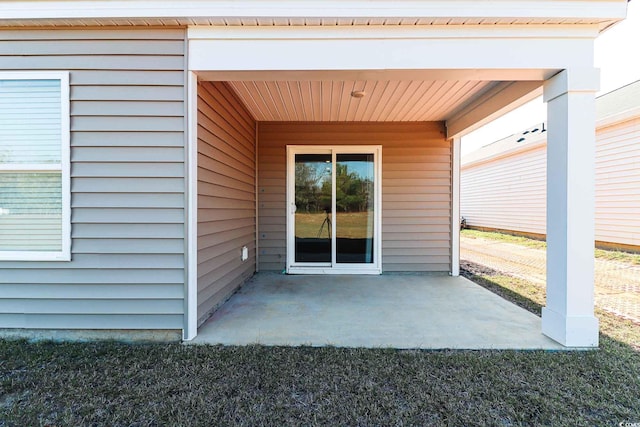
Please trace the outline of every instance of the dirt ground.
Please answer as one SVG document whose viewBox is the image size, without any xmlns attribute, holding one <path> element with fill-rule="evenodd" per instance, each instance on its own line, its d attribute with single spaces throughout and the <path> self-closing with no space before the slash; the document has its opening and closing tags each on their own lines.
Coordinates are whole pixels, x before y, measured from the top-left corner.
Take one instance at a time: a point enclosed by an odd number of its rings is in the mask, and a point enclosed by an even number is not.
<svg viewBox="0 0 640 427">
<path fill-rule="evenodd" d="M 484 266 L 489 269 L 525 279 L 544 287 L 546 279 L 546 250 L 530 248 L 521 245 L 488 239 L 461 236 L 461 259 Z M 621 262 L 601 259 L 595 259 L 595 302 L 598 307 L 617 315 L 640 323 L 640 266 Z"/>
</svg>

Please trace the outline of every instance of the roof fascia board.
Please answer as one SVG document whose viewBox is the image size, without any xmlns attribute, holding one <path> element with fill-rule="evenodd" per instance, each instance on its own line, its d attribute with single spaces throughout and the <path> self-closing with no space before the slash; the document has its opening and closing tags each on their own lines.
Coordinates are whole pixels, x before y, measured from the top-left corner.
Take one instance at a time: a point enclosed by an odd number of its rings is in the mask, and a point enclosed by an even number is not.
<svg viewBox="0 0 640 427">
<path fill-rule="evenodd" d="M 613 125 L 622 122 L 640 117 L 640 106 L 633 108 L 613 114 L 607 116 L 596 120 L 596 127 L 601 128 Z"/>
<path fill-rule="evenodd" d="M 380 25 L 360 26 L 296 26 L 282 27 L 278 26 L 270 27 L 263 26 L 247 27 L 230 26 L 226 27 L 202 26 L 189 26 L 188 31 L 188 39 L 193 40 L 251 40 L 264 39 L 305 40 L 346 39 L 476 39 L 525 38 L 559 38 L 563 37 L 595 39 L 599 33 L 598 26 L 590 24 L 574 25 L 467 25 L 461 26 L 439 25 L 393 26 Z"/>
<path fill-rule="evenodd" d="M 536 150 L 546 146 L 547 138 L 543 137 L 535 141 L 510 148 L 504 151 L 492 155 L 488 155 L 469 161 L 462 158 L 461 169 L 467 169 L 481 165 L 494 162 L 511 156 L 518 155 Z"/>
<path fill-rule="evenodd" d="M 585 37 L 551 37 L 540 31 L 537 37 L 521 37 L 517 31 L 510 37 L 491 37 L 491 27 L 484 31 L 485 37 L 464 37 L 464 26 L 458 26 L 460 37 L 429 38 L 429 32 L 420 28 L 394 29 L 377 34 L 364 28 L 351 27 L 348 31 L 333 26 L 325 29 L 302 27 L 263 27 L 248 29 L 246 36 L 233 29 L 189 27 L 189 69 L 195 71 L 242 71 L 247 72 L 266 71 L 433 70 L 457 69 L 462 70 L 496 70 L 500 69 L 521 70 L 552 70 L 543 76 L 543 80 L 563 69 L 592 67 L 594 38 L 588 36 L 594 29 L 589 25 Z M 385 36 L 395 32 L 400 36 L 394 38 Z"/>
<path fill-rule="evenodd" d="M 600 21 L 625 19 L 627 4 L 626 0 L 506 0 L 499 1 L 455 0 L 437 0 L 416 2 L 411 0 L 387 1 L 353 0 L 276 0 L 267 2 L 263 0 L 196 0 L 186 1 L 164 0 L 102 0 L 98 1 L 78 0 L 39 0 L 33 1 L 10 0 L 0 2 L 0 15 L 4 19 L 60 19 L 83 18 L 153 18 L 225 17 L 358 18 L 402 17 L 447 18 L 521 18 L 525 19 L 556 18 L 595 20 Z"/>
</svg>

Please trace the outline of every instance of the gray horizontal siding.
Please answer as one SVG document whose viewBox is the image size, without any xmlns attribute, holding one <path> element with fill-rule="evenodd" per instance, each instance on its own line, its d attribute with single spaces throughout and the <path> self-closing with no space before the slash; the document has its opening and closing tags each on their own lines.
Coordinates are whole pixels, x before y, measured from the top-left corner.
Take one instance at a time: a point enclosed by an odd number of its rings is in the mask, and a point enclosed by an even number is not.
<svg viewBox="0 0 640 427">
<path fill-rule="evenodd" d="M 256 261 L 255 252 L 256 203 L 255 198 L 255 121 L 227 85 L 216 82 L 203 82 L 198 87 L 198 320 L 199 325 L 248 278 L 255 272 Z M 243 262 L 240 258 L 243 245 L 249 249 L 249 259 Z"/>
<path fill-rule="evenodd" d="M 0 327 L 87 329 L 179 329 L 183 328 L 184 273 L 184 92 L 184 30 L 94 30 L 42 30 L 0 31 L 0 70 L 70 70 L 71 126 L 72 262 L 0 262 Z"/>
<path fill-rule="evenodd" d="M 81 299 L 86 300 L 95 299 L 99 295 L 100 299 L 123 300 L 136 300 L 149 298 L 149 284 L 133 283 L 118 284 L 114 283 L 96 283 L 79 286 L 67 283 L 51 283 L 47 284 L 41 283 L 34 284 L 30 283 L 4 285 L 0 290 L 3 301 L 37 296 L 46 300 L 70 300 Z M 182 298 L 183 291 L 170 284 L 156 283 L 154 287 L 154 295 L 155 299 L 177 300 Z"/>
<path fill-rule="evenodd" d="M 70 314 L 48 313 L 35 314 L 31 313 L 18 314 L 10 313 L 0 313 L 0 323 L 5 328 L 52 329 L 132 329 L 131 325 L 135 325 L 135 329 L 139 330 L 148 329 L 177 329 L 176 325 L 182 323 L 183 314 L 139 314 L 135 315 L 109 314 L 97 314 L 75 313 Z M 80 320 L 82 324 L 77 324 Z"/>
<path fill-rule="evenodd" d="M 259 123 L 259 179 L 258 184 L 260 269 L 283 271 L 286 259 L 286 145 L 382 145 L 382 253 L 383 271 L 450 271 L 451 233 L 451 145 L 445 138 L 442 123 L 272 123 Z"/>
</svg>

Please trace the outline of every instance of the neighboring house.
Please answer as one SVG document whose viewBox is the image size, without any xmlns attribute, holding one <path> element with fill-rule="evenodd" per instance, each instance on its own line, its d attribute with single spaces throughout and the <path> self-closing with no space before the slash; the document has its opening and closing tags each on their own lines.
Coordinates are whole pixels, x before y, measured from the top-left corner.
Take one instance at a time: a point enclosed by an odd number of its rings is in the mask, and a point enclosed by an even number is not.
<svg viewBox="0 0 640 427">
<path fill-rule="evenodd" d="M 594 139 L 593 103 L 599 76 L 593 65 L 593 42 L 597 35 L 625 17 L 627 0 L 480 1 L 461 0 L 399 1 L 332 0 L 100 1 L 1 1 L 0 6 L 0 209 L 0 328 L 41 329 L 44 334 L 72 330 L 165 330 L 192 340 L 198 328 L 225 299 L 258 269 L 316 274 L 424 271 L 459 273 L 459 138 L 542 93 L 556 121 L 549 124 L 549 135 L 557 140 L 557 191 L 548 198 L 558 240 L 548 248 L 560 260 L 549 269 L 548 300 L 542 317 L 543 333 L 568 346 L 597 346 L 598 326 L 593 313 L 593 279 L 581 251 L 567 251 L 567 235 L 578 248 L 588 246 L 592 168 L 586 167 Z M 324 220 L 333 216 L 335 232 L 326 232 Z"/>
<path fill-rule="evenodd" d="M 547 138 L 543 123 L 520 133 L 488 145 L 462 158 L 461 179 L 461 213 L 469 227 L 515 232 L 544 238 L 546 231 L 546 162 Z M 596 105 L 597 117 L 595 171 L 595 239 L 598 246 L 640 250 L 640 134 L 640 80 L 597 98 Z"/>
</svg>

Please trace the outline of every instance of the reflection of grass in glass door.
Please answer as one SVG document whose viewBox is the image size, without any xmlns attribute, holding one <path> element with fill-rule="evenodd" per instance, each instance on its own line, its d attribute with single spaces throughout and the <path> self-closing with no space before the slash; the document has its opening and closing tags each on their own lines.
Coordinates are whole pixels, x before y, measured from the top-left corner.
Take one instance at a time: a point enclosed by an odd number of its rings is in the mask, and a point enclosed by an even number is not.
<svg viewBox="0 0 640 427">
<path fill-rule="evenodd" d="M 343 238 L 358 239 L 372 237 L 373 217 L 373 212 L 358 212 L 356 213 L 337 213 L 337 220 L 339 223 L 339 237 Z M 317 238 L 327 215 L 323 212 L 321 213 L 296 213 L 295 228 L 295 236 L 299 238 Z M 319 237 L 324 238 L 329 238 L 326 224 Z"/>
<path fill-rule="evenodd" d="M 329 234 L 327 230 L 327 225 L 325 224 L 323 229 L 323 224 L 326 218 L 326 212 L 318 213 L 300 213 L 296 212 L 295 217 L 295 237 L 300 238 L 328 238 Z"/>
<path fill-rule="evenodd" d="M 338 212 L 336 220 L 338 233 L 337 238 L 359 239 L 370 238 L 373 236 L 373 220 L 374 222 L 373 212 L 360 212 L 342 213 Z"/>
</svg>

